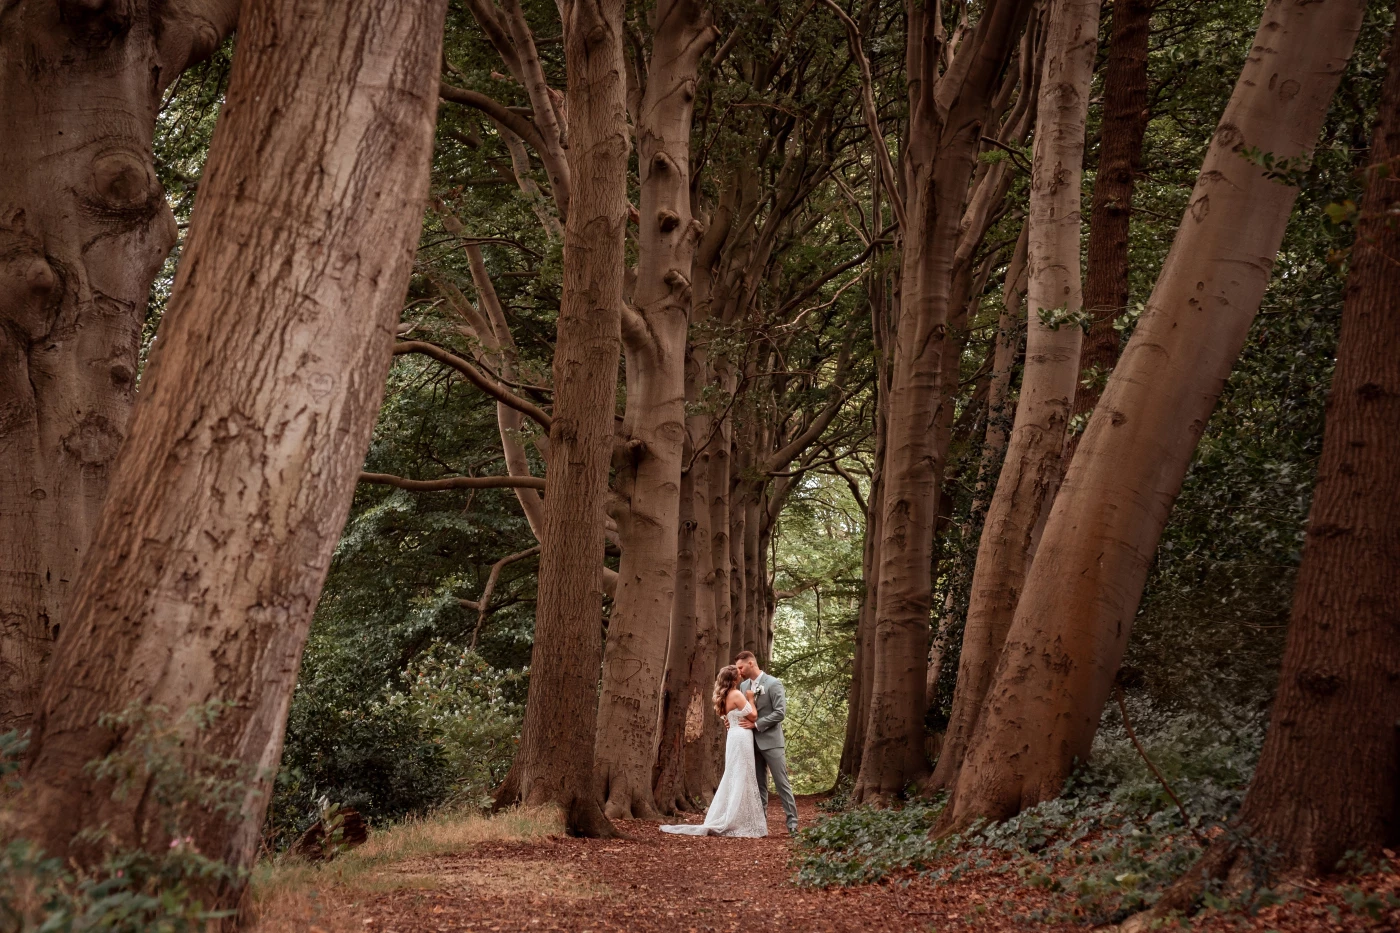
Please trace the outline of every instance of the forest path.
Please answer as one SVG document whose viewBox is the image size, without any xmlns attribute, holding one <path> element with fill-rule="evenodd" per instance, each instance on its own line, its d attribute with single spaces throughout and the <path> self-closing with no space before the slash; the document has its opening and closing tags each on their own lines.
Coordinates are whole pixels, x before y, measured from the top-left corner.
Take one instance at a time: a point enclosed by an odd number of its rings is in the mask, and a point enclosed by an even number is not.
<svg viewBox="0 0 1400 933">
<path fill-rule="evenodd" d="M 661 833 L 654 822 L 628 821 L 617 824 L 628 838 L 605 841 L 558 837 L 527 843 L 485 843 L 462 855 L 440 856 L 394 866 L 396 870 L 432 881 L 426 888 L 401 888 L 369 898 L 356 912 L 366 930 L 402 933 L 449 931 L 632 931 L 639 933 L 808 933 L 871 933 L 970 929 L 987 930 L 1011 923 L 986 894 L 957 885 L 868 885 L 850 889 L 814 890 L 792 884 L 791 843 L 783 828 L 783 814 L 774 795 L 768 810 L 770 835 L 763 839 L 675 836 Z M 799 798 L 799 814 L 804 827 L 817 820 L 816 798 Z"/>
</svg>

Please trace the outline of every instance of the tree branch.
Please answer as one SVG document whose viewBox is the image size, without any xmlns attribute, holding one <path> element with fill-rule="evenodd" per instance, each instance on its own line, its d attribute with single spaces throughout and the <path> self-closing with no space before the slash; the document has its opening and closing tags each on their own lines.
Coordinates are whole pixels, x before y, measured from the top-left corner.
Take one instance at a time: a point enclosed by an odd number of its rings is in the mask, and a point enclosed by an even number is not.
<svg viewBox="0 0 1400 933">
<path fill-rule="evenodd" d="M 363 483 L 393 486 L 411 491 L 439 491 L 455 489 L 520 488 L 541 489 L 547 488 L 545 479 L 536 477 L 494 476 L 470 477 L 446 477 L 433 480 L 415 480 L 388 474 L 361 472 L 358 480 Z"/>
<path fill-rule="evenodd" d="M 395 344 L 393 350 L 394 356 L 419 352 L 455 369 L 474 385 L 500 402 L 526 415 L 549 431 L 553 419 L 536 405 L 511 393 L 504 385 L 484 374 L 469 362 L 442 348 L 423 341 L 408 341 Z"/>
<path fill-rule="evenodd" d="M 490 603 L 502 569 L 510 564 L 538 554 L 541 546 L 537 545 L 522 551 L 502 558 L 493 564 L 479 600 L 458 599 L 461 605 L 478 610 L 478 618 L 471 637 L 469 648 L 475 650 L 481 629 L 490 610 Z"/>
<path fill-rule="evenodd" d="M 895 171 L 880 127 L 873 87 L 873 80 L 870 62 L 863 50 L 859 27 L 849 15 L 832 0 L 823 0 L 824 4 L 836 14 L 846 28 L 852 57 L 856 59 L 860 71 L 862 110 L 873 142 L 882 182 L 889 195 L 889 201 L 901 230 L 907 230 L 908 224 L 903 199 L 899 197 Z"/>
</svg>

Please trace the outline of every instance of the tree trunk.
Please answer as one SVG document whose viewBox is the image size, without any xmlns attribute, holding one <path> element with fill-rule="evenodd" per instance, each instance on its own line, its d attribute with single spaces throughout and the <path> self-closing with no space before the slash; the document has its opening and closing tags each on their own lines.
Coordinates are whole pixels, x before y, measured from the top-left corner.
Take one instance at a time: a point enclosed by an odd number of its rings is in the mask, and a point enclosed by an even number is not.
<svg viewBox="0 0 1400 933">
<path fill-rule="evenodd" d="M 852 676 L 848 697 L 847 724 L 838 773 L 854 780 L 859 774 L 865 734 L 868 722 L 868 711 L 874 661 L 874 612 L 878 589 L 873 574 L 878 565 L 878 550 L 880 513 L 879 508 L 882 495 L 882 482 L 878 470 L 871 483 L 866 524 L 863 558 L 863 575 L 866 584 L 865 595 L 857 617 Z M 877 440 L 876 458 L 878 462 L 881 445 Z"/>
<path fill-rule="evenodd" d="M 595 785 L 608 818 L 656 818 L 652 780 L 660 690 L 666 665 L 668 620 L 674 599 L 682 456 L 685 433 L 685 361 L 693 257 L 700 226 L 691 217 L 689 151 L 695 84 L 700 57 L 714 36 L 698 0 L 663 0 L 654 11 L 656 30 L 638 124 L 640 187 L 640 238 L 634 313 L 630 311 L 623 331 L 627 360 L 627 405 L 623 429 L 630 461 L 621 468 L 625 502 L 618 515 L 622 552 L 617 593 L 609 621 L 596 735 Z"/>
<path fill-rule="evenodd" d="M 1028 282 L 1027 260 L 1030 225 L 1023 223 L 1004 281 L 1002 302 L 993 354 L 993 367 L 988 386 L 986 427 L 970 514 L 973 522 L 983 520 L 990 493 L 995 490 L 995 477 L 1000 471 L 1015 411 L 1008 411 L 1008 398 L 1012 377 L 1020 351 L 1021 325 Z"/>
<path fill-rule="evenodd" d="M 731 631 L 730 656 L 724 663 L 733 663 L 733 655 L 745 649 L 746 630 L 747 586 L 745 543 L 748 511 L 744 499 L 745 485 L 739 478 L 750 465 L 750 449 L 741 443 L 742 436 L 748 433 L 746 429 L 735 429 L 734 434 L 734 446 L 731 458 L 731 478 L 729 502 L 729 530 Z"/>
<path fill-rule="evenodd" d="M 902 230 L 901 311 L 893 354 L 877 596 L 874 671 L 868 724 L 855 800 L 885 802 L 927 774 L 923 724 L 931 594 L 930 570 L 938 502 L 934 421 L 938 410 L 955 253 L 965 201 L 992 96 L 1018 38 L 1031 4 L 1022 0 L 1000 0 L 986 6 L 972 34 L 963 40 L 953 67 L 938 80 L 939 32 L 936 8 L 907 4 L 907 55 L 910 119 L 908 146 L 903 154 L 907 226 Z"/>
<path fill-rule="evenodd" d="M 744 632 L 743 649 L 760 655 L 763 622 L 762 617 L 762 589 L 763 585 L 761 552 L 760 503 L 761 490 L 750 487 L 743 501 L 745 513 L 744 544 L 744 575 L 745 579 Z"/>
<path fill-rule="evenodd" d="M 1082 330 L 1074 323 L 1046 323 L 1041 314 L 1068 315 L 1081 310 L 1080 251 L 1080 204 L 1086 116 L 1097 43 L 1100 0 L 1054 0 L 1050 10 L 1044 71 L 1040 86 L 1028 221 L 1028 335 L 1023 381 L 1004 461 L 982 532 L 975 564 L 950 722 L 931 786 L 939 788 L 952 786 L 997 664 L 1031 558 L 1032 536 L 1042 511 L 1057 484 L 1067 422 L 1075 393 Z"/>
<path fill-rule="evenodd" d="M 659 747 L 656 755 L 655 804 L 662 814 L 673 814 L 687 809 L 684 786 L 688 721 L 692 695 L 690 673 L 700 648 L 697 637 L 695 484 L 693 471 L 685 471 L 681 476 L 676 567 L 676 581 L 660 707 Z M 697 728 L 703 720 L 696 719 Z"/>
<path fill-rule="evenodd" d="M 1104 74 L 1103 111 L 1097 172 L 1094 180 L 1084 283 L 1084 306 L 1093 319 L 1080 356 L 1080 379 L 1071 413 L 1071 431 L 1064 458 L 1066 466 L 1072 459 L 1082 433 L 1078 429 L 1095 406 L 1119 353 L 1119 337 L 1114 325 L 1129 305 L 1129 227 L 1135 175 L 1140 165 L 1143 141 L 1150 114 L 1148 94 L 1148 58 L 1152 4 L 1146 0 L 1113 0 L 1112 31 Z"/>
<path fill-rule="evenodd" d="M 141 333 L 152 283 L 176 240 L 175 222 L 155 173 L 151 140 L 163 94 L 185 68 L 211 54 L 232 30 L 238 12 L 236 0 L 120 4 L 18 0 L 0 9 L 0 209 L 0 548 L 0 731 L 29 728 L 49 655 L 62 628 L 73 583 L 102 507 L 114 459 L 124 439 L 135 394 Z"/>
<path fill-rule="evenodd" d="M 875 350 L 875 435 L 872 472 L 866 508 L 862 562 L 863 597 L 857 618 L 851 686 L 848 695 L 847 722 L 838 774 L 855 781 L 859 774 L 868 720 L 869 700 L 873 683 L 875 613 L 878 591 L 879 546 L 883 491 L 882 468 L 885 456 L 887 419 L 889 321 L 887 280 L 879 269 L 873 273 L 870 291 L 872 342 Z M 879 216 L 878 200 L 872 213 Z"/>
<path fill-rule="evenodd" d="M 555 394 L 530 681 L 519 749 L 507 787 L 497 796 L 498 805 L 513 796 L 530 805 L 554 804 L 564 809 L 568 831 L 585 836 L 613 836 L 616 832 L 599 807 L 593 783 L 598 676 L 601 659 L 602 571 L 608 471 L 613 445 L 627 210 L 626 184 L 628 153 L 622 1 L 561 0 L 568 85 L 569 167 L 573 183 L 565 232 L 563 288 L 553 366 Z"/>
<path fill-rule="evenodd" d="M 714 760 L 707 750 L 714 741 L 714 727 L 721 723 L 716 716 L 707 716 L 710 688 L 715 676 L 715 575 L 710 518 L 710 451 L 709 447 L 693 456 L 690 472 L 694 475 L 693 502 L 695 582 L 696 644 L 686 681 L 685 771 L 679 796 L 688 803 L 705 798 L 714 784 Z M 692 345 L 686 367 L 686 402 L 697 406 L 708 371 L 706 348 Z M 687 430 L 696 444 L 705 444 L 709 437 L 713 421 L 707 412 L 686 418 Z"/>
<path fill-rule="evenodd" d="M 311 0 L 255 0 L 246 4 L 227 102 L 217 125 L 188 244 L 106 504 L 74 590 L 71 617 L 44 686 L 28 765 L 21 831 L 53 854 L 95 864 L 105 853 L 82 831 L 102 825 L 115 845 L 163 853 L 178 834 L 190 835 L 197 850 L 241 870 L 252 866 L 281 749 L 286 716 L 308 627 L 367 449 L 391 356 L 392 337 L 410 274 L 427 190 L 445 3 L 328 3 Z M 134 786 L 115 786 L 86 765 L 100 760 L 134 768 Z M 203 781 L 238 781 L 230 799 L 184 798 Z M 244 877 L 231 875 L 212 894 L 224 906 L 237 899 Z M 186 775 L 176 788 L 164 768 L 149 765 L 151 756 L 174 756 Z M 181 744 L 158 744 L 168 728 Z"/>
<path fill-rule="evenodd" d="M 731 555 L 730 505 L 732 449 L 732 418 L 725 414 L 712 442 L 712 455 L 709 467 L 709 497 L 712 557 L 715 577 L 713 592 L 715 609 L 715 672 L 731 663 L 733 652 L 733 627 L 732 592 L 734 573 Z M 711 774 L 716 778 L 706 789 L 707 796 L 713 792 L 723 765 L 725 734 L 723 728 L 711 728 Z M 732 391 L 735 384 L 725 362 L 716 367 L 717 383 L 727 391 Z"/>
<path fill-rule="evenodd" d="M 1250 55 L 1213 139 L 1185 215 L 1150 302 L 1104 392 L 1052 509 L 1037 559 L 1029 573 L 980 722 L 974 733 L 945 819 L 957 827 L 980 816 L 999 820 L 1059 793 L 1075 762 L 1085 760 L 1117 671 L 1155 549 L 1195 449 L 1262 298 L 1297 192 L 1240 154 L 1252 146 L 1283 159 L 1307 159 L 1353 46 L 1364 3 L 1299 4 L 1270 0 Z"/>
<path fill-rule="evenodd" d="M 1400 183 L 1392 169 L 1400 151 L 1400 37 L 1392 39 L 1365 197 L 1356 235 L 1321 456 L 1278 689 L 1261 757 L 1237 820 L 1238 827 L 1273 857 L 1269 871 L 1311 877 L 1332 873 L 1347 852 L 1371 853 L 1400 844 L 1400 597 L 1395 586 L 1395 568 L 1400 565 L 1400 461 L 1394 449 L 1400 417 L 1400 279 L 1394 274 L 1400 236 L 1393 219 L 1400 210 Z M 1171 908 L 1188 908 L 1204 877 L 1249 869 L 1235 833 L 1222 839 L 1166 898 Z"/>
</svg>

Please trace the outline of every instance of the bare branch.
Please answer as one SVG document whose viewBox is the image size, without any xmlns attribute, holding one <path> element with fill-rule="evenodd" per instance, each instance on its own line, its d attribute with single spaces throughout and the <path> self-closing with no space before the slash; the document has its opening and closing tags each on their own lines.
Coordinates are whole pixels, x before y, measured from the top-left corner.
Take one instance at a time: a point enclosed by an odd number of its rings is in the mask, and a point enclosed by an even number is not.
<svg viewBox="0 0 1400 933">
<path fill-rule="evenodd" d="M 517 488 L 546 489 L 546 479 L 536 477 L 494 476 L 468 477 L 445 477 L 433 480 L 415 480 L 390 474 L 362 472 L 358 480 L 363 483 L 392 486 L 410 491 L 440 491 L 456 489 Z"/>
<path fill-rule="evenodd" d="M 546 152 L 545 143 L 531 120 L 507 107 L 488 95 L 473 90 L 461 88 L 442 82 L 438 91 L 442 99 L 477 109 L 498 123 L 505 126 L 519 136 L 544 157 Z"/>
<path fill-rule="evenodd" d="M 900 229 L 907 230 L 908 222 L 903 201 L 898 194 L 896 175 L 880 125 L 873 87 L 873 80 L 870 62 L 863 50 L 859 27 L 851 17 L 832 0 L 823 0 L 824 4 L 836 14 L 846 28 L 852 57 L 856 59 L 861 74 L 862 108 L 868 128 L 871 133 L 882 183 L 889 194 L 889 200 Z"/>
<path fill-rule="evenodd" d="M 479 600 L 475 601 L 460 598 L 459 602 L 466 607 L 476 609 L 479 616 L 470 641 L 470 649 L 475 650 L 481 629 L 490 611 L 490 603 L 502 569 L 509 564 L 537 555 L 540 551 L 540 546 L 536 545 L 523 551 L 502 558 L 494 563 L 489 571 L 488 578 Z"/>
<path fill-rule="evenodd" d="M 548 430 L 552 423 L 552 418 L 539 407 L 509 391 L 507 387 L 483 373 L 469 362 L 438 346 L 422 341 L 407 341 L 395 344 L 393 351 L 395 356 L 411 353 L 423 354 L 455 369 L 474 385 L 500 402 L 526 415 Z"/>
</svg>

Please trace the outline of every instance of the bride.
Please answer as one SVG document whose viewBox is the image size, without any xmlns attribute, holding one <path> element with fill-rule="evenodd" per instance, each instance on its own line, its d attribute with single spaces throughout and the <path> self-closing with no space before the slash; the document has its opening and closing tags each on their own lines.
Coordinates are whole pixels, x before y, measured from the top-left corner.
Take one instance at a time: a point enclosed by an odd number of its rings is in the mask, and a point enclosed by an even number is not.
<svg viewBox="0 0 1400 933">
<path fill-rule="evenodd" d="M 714 699 L 716 712 L 728 722 L 725 764 L 722 778 L 701 825 L 664 825 L 659 828 L 664 832 L 677 834 L 758 837 L 767 836 L 767 820 L 757 783 L 753 731 L 741 726 L 741 720 L 756 721 L 757 713 L 751 697 L 737 689 L 741 679 L 737 667 L 730 665 L 721 669 L 716 681 Z"/>
</svg>

